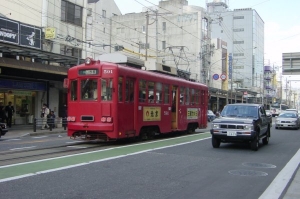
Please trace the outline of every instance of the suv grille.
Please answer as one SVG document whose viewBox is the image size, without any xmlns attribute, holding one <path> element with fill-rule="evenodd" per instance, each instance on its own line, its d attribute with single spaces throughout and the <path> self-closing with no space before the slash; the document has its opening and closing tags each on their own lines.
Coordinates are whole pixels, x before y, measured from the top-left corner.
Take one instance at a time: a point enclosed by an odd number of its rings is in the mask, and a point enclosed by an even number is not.
<svg viewBox="0 0 300 199">
<path fill-rule="evenodd" d="M 220 124 L 220 128 L 229 129 L 244 129 L 244 126 L 240 125 L 226 125 L 222 124 L 221 126 Z"/>
</svg>

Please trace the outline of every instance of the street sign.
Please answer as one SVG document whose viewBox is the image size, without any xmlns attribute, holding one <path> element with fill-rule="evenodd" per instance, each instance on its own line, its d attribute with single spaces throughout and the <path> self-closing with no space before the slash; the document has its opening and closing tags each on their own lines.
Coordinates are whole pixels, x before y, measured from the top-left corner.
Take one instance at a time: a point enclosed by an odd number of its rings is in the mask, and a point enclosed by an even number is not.
<svg viewBox="0 0 300 199">
<path fill-rule="evenodd" d="M 214 80 L 218 80 L 219 79 L 219 75 L 218 74 L 214 74 L 213 77 Z"/>
<path fill-rule="evenodd" d="M 221 80 L 226 80 L 226 74 L 221 74 L 220 77 Z"/>
</svg>

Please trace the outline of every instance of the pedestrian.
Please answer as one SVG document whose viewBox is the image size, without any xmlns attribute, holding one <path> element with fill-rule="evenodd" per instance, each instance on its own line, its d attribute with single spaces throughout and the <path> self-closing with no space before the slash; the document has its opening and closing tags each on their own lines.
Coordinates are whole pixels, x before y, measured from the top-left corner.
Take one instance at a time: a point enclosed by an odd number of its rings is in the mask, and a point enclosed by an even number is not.
<svg viewBox="0 0 300 199">
<path fill-rule="evenodd" d="M 2 123 L 5 123 L 3 122 L 7 121 L 7 119 L 4 104 L 3 106 L 3 102 L 0 102 L 0 118 Z"/>
<path fill-rule="evenodd" d="M 12 117 L 15 111 L 13 105 L 12 107 L 12 102 L 8 102 L 8 104 L 5 108 L 5 110 L 7 117 L 7 126 L 11 128 L 12 122 Z"/>
<path fill-rule="evenodd" d="M 55 116 L 54 111 L 50 111 L 50 114 L 48 116 L 48 126 L 51 126 L 53 130 L 54 127 L 55 129 Z"/>
<path fill-rule="evenodd" d="M 44 103 L 41 111 L 42 125 L 41 131 L 42 130 L 46 129 L 44 128 L 49 128 L 49 125 L 47 123 L 47 117 L 49 114 L 49 107 L 48 109 L 47 104 Z"/>
</svg>

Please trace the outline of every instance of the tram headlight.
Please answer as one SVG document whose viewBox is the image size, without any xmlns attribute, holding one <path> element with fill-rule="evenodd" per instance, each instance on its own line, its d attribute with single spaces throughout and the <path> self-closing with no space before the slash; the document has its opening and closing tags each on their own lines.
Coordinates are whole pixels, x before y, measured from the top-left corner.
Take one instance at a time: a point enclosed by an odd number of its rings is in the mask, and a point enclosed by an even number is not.
<svg viewBox="0 0 300 199">
<path fill-rule="evenodd" d="M 101 117 L 101 122 L 105 123 L 107 120 L 107 118 L 105 117 Z"/>
<path fill-rule="evenodd" d="M 89 65 L 90 63 L 91 65 L 92 59 L 88 57 L 87 57 L 85 60 L 85 64 Z"/>
<path fill-rule="evenodd" d="M 75 121 L 75 117 L 73 116 L 69 116 L 68 118 L 67 116 L 67 121 L 70 122 L 70 121 L 74 122 Z"/>
<path fill-rule="evenodd" d="M 109 123 L 113 122 L 112 121 L 112 117 L 107 117 L 106 121 Z"/>
</svg>

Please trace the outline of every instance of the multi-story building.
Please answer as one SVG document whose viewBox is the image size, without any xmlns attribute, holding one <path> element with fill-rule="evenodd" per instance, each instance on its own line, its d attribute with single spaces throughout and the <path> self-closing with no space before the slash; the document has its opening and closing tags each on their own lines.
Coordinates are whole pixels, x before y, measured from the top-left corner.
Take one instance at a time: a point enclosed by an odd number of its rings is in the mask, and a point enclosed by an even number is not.
<svg viewBox="0 0 300 199">
<path fill-rule="evenodd" d="M 229 70 L 230 89 L 241 88 L 246 88 L 250 90 L 255 91 L 258 93 L 262 93 L 261 84 L 264 72 L 264 22 L 256 11 L 256 10 L 250 8 L 229 10 L 227 0 L 212 0 L 207 3 L 207 10 L 212 22 L 212 38 L 220 38 L 227 42 L 228 51 L 232 56 L 232 66 Z"/>
<path fill-rule="evenodd" d="M 25 2 L 19 1 L 15 1 L 3 0 L 0 10 L 1 15 L 0 20 L 0 102 L 7 104 L 10 100 L 15 108 L 16 112 L 13 119 L 16 124 L 24 124 L 32 121 L 33 117 L 38 118 L 40 114 L 41 108 L 43 103 L 47 103 L 50 109 L 54 110 L 56 115 L 60 117 L 65 117 L 66 97 L 66 91 L 63 87 L 63 81 L 67 76 L 67 72 L 68 68 L 82 62 L 82 58 L 89 56 L 94 57 L 105 52 L 109 52 L 111 47 L 109 38 L 110 32 L 110 22 L 107 18 L 113 15 L 119 15 L 120 12 L 114 1 L 108 0 L 85 0 L 81 1 L 75 0 L 29 0 Z M 108 48 L 104 49 L 107 44 Z"/>
<path fill-rule="evenodd" d="M 145 60 L 154 59 L 160 63 L 175 67 L 180 70 L 190 74 L 190 79 L 194 79 L 199 82 L 206 83 L 208 72 L 208 66 L 211 61 L 211 54 L 213 50 L 211 46 L 210 27 L 209 19 L 205 11 L 202 7 L 188 5 L 188 0 L 169 0 L 165 1 L 160 1 L 158 6 L 144 8 L 144 12 L 138 13 L 131 13 L 119 16 L 112 17 L 112 43 L 122 46 L 123 52 L 131 56 Z"/>
</svg>

